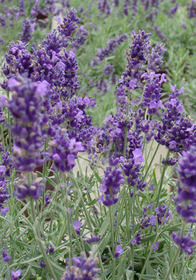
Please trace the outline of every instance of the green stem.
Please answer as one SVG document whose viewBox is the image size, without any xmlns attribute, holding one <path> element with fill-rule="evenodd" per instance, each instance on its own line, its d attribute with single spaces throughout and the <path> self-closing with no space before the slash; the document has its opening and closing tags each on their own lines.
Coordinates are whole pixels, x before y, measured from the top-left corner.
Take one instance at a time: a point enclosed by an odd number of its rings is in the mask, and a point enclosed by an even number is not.
<svg viewBox="0 0 196 280">
<path fill-rule="evenodd" d="M 169 270 L 164 279 L 164 280 L 168 280 L 169 278 L 169 276 L 173 269 L 175 264 L 180 252 L 181 248 L 179 247 L 175 256 L 172 261 L 171 266 L 170 264 Z"/>
<path fill-rule="evenodd" d="M 114 239 L 114 235 L 113 222 L 112 213 L 112 209 L 111 207 L 113 206 L 110 206 L 109 209 L 110 220 L 111 230 L 111 234 L 112 250 L 112 280 L 116 279 L 115 278 L 115 260 L 114 256 L 115 250 Z"/>
<path fill-rule="evenodd" d="M 32 198 L 31 197 L 30 203 L 31 207 L 31 211 L 34 222 L 34 233 L 36 241 L 38 242 L 43 256 L 45 262 L 48 268 L 50 275 L 54 278 L 52 279 L 57 280 L 56 274 L 54 272 L 51 265 L 50 260 L 49 260 L 44 247 L 41 240 L 40 239 L 40 234 L 39 230 L 37 226 L 37 220 L 35 214 L 34 202 Z"/>
<path fill-rule="evenodd" d="M 151 159 L 150 163 L 149 164 L 147 169 L 143 178 L 143 182 L 144 181 L 149 171 L 149 169 L 150 169 L 156 155 L 159 148 L 160 144 L 158 144 L 152 158 Z"/>
<path fill-rule="evenodd" d="M 148 254 L 144 264 L 140 275 L 139 280 L 141 280 L 146 268 L 147 264 L 152 253 L 154 245 L 153 247 L 152 245 Z M 156 235 L 155 239 L 153 244 L 155 244 L 158 237 L 158 235 Z"/>
<path fill-rule="evenodd" d="M 93 233 L 93 228 L 91 224 L 91 221 L 90 216 L 86 208 L 85 204 L 81 190 L 78 185 L 76 180 L 75 180 L 74 176 L 71 177 L 75 184 L 77 188 L 79 196 L 81 200 L 82 205 L 87 221 L 89 227 L 92 233 Z M 73 175 L 73 173 L 71 174 Z"/>
<path fill-rule="evenodd" d="M 158 193 L 156 204 L 156 208 L 159 204 L 159 202 L 162 188 L 163 184 L 163 180 L 164 180 L 165 173 L 167 166 L 167 161 L 169 157 L 170 151 L 168 150 L 166 158 L 166 164 L 165 164 L 162 172 L 161 177 L 159 188 Z"/>
<path fill-rule="evenodd" d="M 103 264 L 101 258 L 100 252 L 98 252 L 99 263 L 101 268 L 102 274 L 102 275 L 104 278 L 104 280 L 107 280 L 107 278 L 106 278 L 104 269 Z"/>
</svg>

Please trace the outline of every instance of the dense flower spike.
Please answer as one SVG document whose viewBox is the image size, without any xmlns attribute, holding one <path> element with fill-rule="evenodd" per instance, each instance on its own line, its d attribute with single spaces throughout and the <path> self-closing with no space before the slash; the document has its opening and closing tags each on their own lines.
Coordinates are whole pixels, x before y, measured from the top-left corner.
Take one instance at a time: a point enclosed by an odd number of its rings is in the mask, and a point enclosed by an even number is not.
<svg viewBox="0 0 196 280">
<path fill-rule="evenodd" d="M 22 32 L 21 34 L 21 38 L 20 38 L 22 42 L 28 43 L 31 39 L 32 38 L 33 26 L 30 20 L 26 19 L 23 22 Z"/>
<path fill-rule="evenodd" d="M 67 267 L 65 272 L 61 278 L 61 280 L 96 280 L 95 276 L 99 271 L 97 268 L 97 264 L 98 260 L 96 259 L 94 260 L 90 254 L 90 258 L 86 258 L 84 252 L 83 254 L 82 252 L 80 257 L 75 257 L 72 259 L 74 263 L 74 265 L 69 268 L 70 267 Z"/>
<path fill-rule="evenodd" d="M 178 194 L 174 199 L 174 200 L 176 204 L 176 209 L 179 215 L 181 215 L 186 222 L 192 222 L 190 223 L 196 222 L 196 147 L 194 146 L 192 147 L 191 147 L 189 151 L 185 152 L 183 152 L 183 154 L 179 161 L 179 166 L 177 170 L 179 174 L 180 180 L 178 188 Z"/>
<path fill-rule="evenodd" d="M 76 29 L 77 27 L 76 23 L 78 23 L 80 21 L 76 14 L 76 10 L 74 9 L 72 9 L 68 12 L 67 17 L 64 17 L 63 22 L 63 23 L 58 26 L 58 30 L 61 35 L 61 36 L 65 37 L 64 36 L 70 39 L 70 38 L 72 34 Z"/>
<path fill-rule="evenodd" d="M 100 199 L 103 203 L 106 206 L 110 206 L 116 203 L 117 203 L 118 199 L 116 196 L 120 190 L 120 185 L 124 183 L 124 181 L 121 169 L 115 167 L 112 171 L 111 167 L 107 167 L 104 171 L 105 175 L 102 179 L 102 184 L 100 187 L 100 191 L 106 196 L 101 196 Z"/>
<path fill-rule="evenodd" d="M 183 105 L 179 102 L 178 96 L 184 91 L 183 87 L 180 91 L 175 86 L 171 86 L 172 92 L 169 97 L 167 102 L 164 104 L 165 110 L 160 122 L 157 126 L 157 133 L 155 136 L 155 140 L 159 143 L 168 147 L 170 151 L 181 152 L 188 149 L 191 145 L 195 145 L 196 137 L 195 139 L 196 133 L 196 127 L 192 122 L 183 112 Z"/>
<path fill-rule="evenodd" d="M 45 97 L 47 93 L 47 82 L 38 83 L 34 83 L 29 80 L 19 82 L 13 78 L 9 80 L 8 85 L 14 92 L 10 101 L 8 101 L 8 108 L 12 114 L 16 123 L 11 127 L 11 131 L 14 137 L 14 147 L 13 145 L 14 161 L 15 167 L 21 171 L 32 171 L 38 166 L 42 165 L 43 161 L 41 154 L 43 148 L 44 140 L 46 133 L 44 127 L 48 121 L 48 119 L 44 105 Z"/>
</svg>

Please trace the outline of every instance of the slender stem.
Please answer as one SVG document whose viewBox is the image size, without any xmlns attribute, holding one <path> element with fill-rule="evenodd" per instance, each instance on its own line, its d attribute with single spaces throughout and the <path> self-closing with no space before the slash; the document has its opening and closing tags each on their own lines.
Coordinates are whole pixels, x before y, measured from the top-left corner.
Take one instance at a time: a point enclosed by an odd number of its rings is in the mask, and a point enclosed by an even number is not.
<svg viewBox="0 0 196 280">
<path fill-rule="evenodd" d="M 104 278 L 104 280 L 107 280 L 107 278 L 106 278 L 104 269 L 103 264 L 101 259 L 100 252 L 98 252 L 99 263 L 102 271 L 102 275 Z"/>
<path fill-rule="evenodd" d="M 128 210 L 130 196 L 128 194 L 127 196 L 126 189 L 124 186 L 124 196 L 125 210 L 126 226 L 127 240 L 131 239 L 130 238 L 130 234 L 129 234 L 130 232 L 129 227 L 130 229 L 129 222 L 130 221 L 129 208 Z"/>
<path fill-rule="evenodd" d="M 114 236 L 113 223 L 112 214 L 111 205 L 109 208 L 110 221 L 111 229 L 111 233 L 112 247 L 112 252 L 114 256 Z"/>
<path fill-rule="evenodd" d="M 92 232 L 93 232 L 93 228 L 91 224 L 91 221 L 89 213 L 86 208 L 83 197 L 81 190 L 78 185 L 76 180 L 75 179 L 73 175 L 72 177 L 71 177 L 75 184 L 77 188 L 79 196 L 81 200 L 82 205 L 87 221 L 89 227 L 91 231 Z"/>
<path fill-rule="evenodd" d="M 181 248 L 179 247 L 175 256 L 172 261 L 171 266 L 170 264 L 169 270 L 164 279 L 164 280 L 168 280 L 169 278 L 169 276 L 173 269 L 175 264 L 180 252 Z"/>
<path fill-rule="evenodd" d="M 35 225 L 34 230 L 35 238 L 38 242 L 43 256 L 45 262 L 47 266 L 50 273 L 54 280 L 58 280 L 57 279 L 56 275 L 53 270 L 50 262 L 47 256 L 46 251 L 43 245 L 41 240 L 40 239 L 40 234 L 39 230 L 37 226 L 37 220 L 35 214 L 34 202 L 32 198 L 31 198 L 30 202 L 31 208 L 31 212 L 34 222 L 34 227 Z"/>
<path fill-rule="evenodd" d="M 165 174 L 165 173 L 167 166 L 167 161 L 169 157 L 170 151 L 168 150 L 166 158 L 166 164 L 165 164 L 162 172 L 161 177 L 159 188 L 158 193 L 156 204 L 156 208 L 158 206 L 160 198 L 161 190 L 162 190 L 163 182 Z"/>
<path fill-rule="evenodd" d="M 160 144 L 158 144 L 152 158 L 151 159 L 150 163 L 149 164 L 147 169 L 143 178 L 143 182 L 144 181 L 148 173 L 150 168 L 151 168 L 152 162 L 153 162 L 159 148 Z"/>
<path fill-rule="evenodd" d="M 113 223 L 112 210 L 112 206 L 109 207 L 110 220 L 111 230 L 111 234 L 112 250 L 112 280 L 116 279 L 115 278 L 115 260 L 114 255 L 115 251 L 114 238 L 114 234 Z"/>
<path fill-rule="evenodd" d="M 141 280 L 146 268 L 148 262 L 150 257 L 153 250 L 153 247 L 155 246 L 151 246 L 151 247 L 146 259 L 145 258 L 145 263 L 144 264 L 140 275 L 139 280 Z M 153 244 L 155 244 L 158 237 L 158 235 L 156 235 L 155 239 Z"/>
</svg>

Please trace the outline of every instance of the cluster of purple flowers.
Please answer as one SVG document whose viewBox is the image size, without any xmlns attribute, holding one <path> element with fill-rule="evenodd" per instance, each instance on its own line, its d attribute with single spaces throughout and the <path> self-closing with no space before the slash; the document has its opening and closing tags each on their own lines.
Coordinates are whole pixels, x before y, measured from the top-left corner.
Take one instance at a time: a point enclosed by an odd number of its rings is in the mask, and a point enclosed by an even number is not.
<svg viewBox="0 0 196 280">
<path fill-rule="evenodd" d="M 80 21 L 76 14 L 76 10 L 72 9 L 68 12 L 67 17 L 64 17 L 63 22 L 62 24 L 61 24 L 57 27 L 59 32 L 62 35 L 60 36 L 67 37 L 69 39 L 71 38 L 72 34 L 76 29 L 77 27 L 76 23 L 78 23 Z"/>
<path fill-rule="evenodd" d="M 65 272 L 61 278 L 61 280 L 93 280 L 97 279 L 94 277 L 98 274 L 99 270 L 98 268 L 97 270 L 97 264 L 98 260 L 96 259 L 94 260 L 90 254 L 90 258 L 86 258 L 84 253 L 81 253 L 81 256 L 72 258 L 74 265 L 69 268 L 70 267 L 67 267 Z"/>
<path fill-rule="evenodd" d="M 196 239 L 195 241 L 191 240 L 191 233 L 190 231 L 187 235 L 183 236 L 182 237 L 182 232 L 178 232 L 177 235 L 174 231 L 172 234 L 172 237 L 175 243 L 180 246 L 181 250 L 184 252 L 188 253 L 189 255 L 193 253 L 193 250 L 192 248 L 195 244 L 196 246 Z"/>
<path fill-rule="evenodd" d="M 21 171 L 34 171 L 35 167 L 39 166 L 43 164 L 43 160 L 41 154 L 43 147 L 45 135 L 45 127 L 48 121 L 47 113 L 44 104 L 48 84 L 44 81 L 41 83 L 33 83 L 29 80 L 20 82 L 13 78 L 11 78 L 8 83 L 9 87 L 13 92 L 12 98 L 8 102 L 8 107 L 14 119 L 14 123 L 11 129 L 12 134 L 14 138 L 13 150 L 15 167 Z"/>
<path fill-rule="evenodd" d="M 151 122 L 144 119 L 145 112 L 140 108 L 136 111 L 127 108 L 133 105 L 130 101 L 131 95 L 134 89 L 141 88 L 144 90 L 143 99 L 135 102 L 146 111 L 147 107 L 152 114 L 161 107 L 161 103 L 160 99 L 161 95 L 161 85 L 165 80 L 164 75 L 152 73 L 146 74 L 147 70 L 158 70 L 162 62 L 162 56 L 165 50 L 159 45 L 155 46 L 150 52 L 151 47 L 149 43 L 149 34 L 146 34 L 143 30 L 139 34 L 133 33 L 133 41 L 127 54 L 127 58 L 128 62 L 126 70 L 119 81 L 121 83 L 117 88 L 116 97 L 117 103 L 119 107 L 116 114 L 106 118 L 103 126 L 98 130 L 96 142 L 100 152 L 103 151 L 108 156 L 110 165 L 120 165 L 126 177 L 128 185 L 131 187 L 137 186 L 142 192 L 147 184 L 142 178 L 140 178 L 142 165 L 141 165 L 144 160 L 142 153 L 143 139 L 143 133 L 149 133 Z M 146 81 L 146 88 L 144 88 L 144 82 L 140 81 Z M 129 194 L 133 195 L 132 189 Z M 146 72 L 143 65 L 146 65 Z"/>
<path fill-rule="evenodd" d="M 33 24 L 29 19 L 25 19 L 23 22 L 21 37 L 20 36 L 21 41 L 27 43 L 31 40 L 32 36 L 32 33 L 34 29 L 34 25 L 35 23 Z"/>
<path fill-rule="evenodd" d="M 186 222 L 195 223 L 196 221 L 196 167 L 196 147 L 192 146 L 189 151 L 185 152 L 183 152 L 183 156 L 180 158 L 179 162 L 179 166 L 177 169 L 179 175 L 180 181 L 178 189 L 178 195 L 174 198 L 176 205 L 176 209 L 179 215 L 181 215 Z"/>
<path fill-rule="evenodd" d="M 179 161 L 179 166 L 177 169 L 179 176 L 180 181 L 178 183 L 178 195 L 174 197 L 174 199 L 176 206 L 177 213 L 188 223 L 195 223 L 196 221 L 196 164 L 196 146 L 191 146 L 188 152 L 183 152 L 181 159 Z M 193 250 L 192 248 L 196 243 L 196 241 L 191 241 L 191 232 L 183 237 L 181 232 L 175 233 L 173 231 L 172 236 L 173 240 L 180 246 L 182 251 L 189 253 L 187 254 L 192 254 Z"/>
<path fill-rule="evenodd" d="M 51 142 L 49 142 L 49 146 L 51 147 L 52 151 L 50 156 L 54 163 L 55 167 L 57 167 L 60 171 L 64 172 L 65 171 L 70 171 L 75 165 L 75 160 L 77 157 L 77 153 L 80 152 L 84 151 L 84 149 L 81 142 L 78 142 L 73 138 L 70 139 L 66 131 L 57 129 L 56 134 Z"/>
<path fill-rule="evenodd" d="M 118 199 L 116 196 L 120 190 L 120 185 L 124 183 L 123 175 L 122 174 L 122 170 L 118 168 L 111 169 L 111 167 L 107 167 L 104 171 L 104 175 L 105 175 L 102 179 L 102 184 L 100 187 L 100 191 L 105 194 L 103 195 L 99 198 L 102 203 L 106 206 L 110 206 L 116 203 L 117 203 Z"/>
<path fill-rule="evenodd" d="M 92 124 L 92 118 L 86 114 L 85 109 L 89 107 L 95 107 L 94 99 L 91 99 L 86 96 L 85 98 L 79 97 L 74 97 L 70 98 L 67 102 L 61 102 L 57 103 L 54 109 L 55 114 L 53 114 L 50 118 L 53 129 L 51 127 L 51 133 L 55 127 L 55 131 L 57 123 L 59 125 L 63 123 L 70 138 L 75 138 L 76 140 L 81 142 L 85 149 L 91 149 L 93 142 L 93 136 L 95 135 L 96 129 Z"/>
<path fill-rule="evenodd" d="M 62 96 L 66 98 L 73 95 L 77 91 L 79 87 L 77 79 L 77 69 L 78 67 L 75 55 L 72 51 L 67 51 L 64 49 L 68 44 L 65 38 L 67 32 L 70 36 L 73 31 L 70 26 L 76 18 L 75 11 L 70 10 L 64 20 L 69 22 L 69 26 L 59 25 L 58 30 L 54 30 L 53 32 L 48 34 L 47 39 L 43 40 L 42 44 L 37 48 L 32 48 L 33 54 L 27 51 L 25 44 L 20 41 L 15 44 L 12 42 L 10 43 L 9 52 L 6 56 L 6 64 L 4 66 L 3 72 L 8 79 L 12 77 L 16 78 L 18 73 L 31 79 L 34 81 L 41 81 L 46 80 L 50 85 L 50 98 L 57 101 Z M 5 81 L 3 84 L 3 88 L 8 89 Z"/>
<path fill-rule="evenodd" d="M 50 15 L 55 13 L 55 6 L 56 0 L 48 0 L 42 1 L 42 5 L 39 5 L 39 1 L 29 1 L 31 2 L 29 5 L 31 8 L 29 17 L 27 17 L 25 6 L 25 1 L 23 0 L 19 0 L 18 2 L 18 6 L 9 6 L 5 5 L 1 7 L 5 8 L 3 10 L 3 14 L 0 13 L 0 27 L 5 28 L 10 26 L 13 27 L 16 23 L 17 20 L 21 18 L 21 20 L 23 19 L 22 25 L 21 40 L 22 41 L 26 43 L 28 43 L 32 36 L 32 34 L 34 30 L 34 26 L 38 23 L 40 19 L 45 20 L 46 24 L 48 21 L 48 17 L 49 19 Z"/>
<path fill-rule="evenodd" d="M 179 101 L 178 96 L 184 91 L 183 87 L 180 91 L 175 86 L 171 86 L 172 92 L 169 96 L 168 101 L 164 103 L 165 111 L 161 118 L 161 122 L 157 126 L 157 133 L 155 136 L 155 140 L 159 143 L 168 147 L 170 151 L 181 152 L 188 149 L 191 145 L 195 145 L 196 128 L 190 118 L 186 116 L 183 112 L 183 104 Z"/>
</svg>

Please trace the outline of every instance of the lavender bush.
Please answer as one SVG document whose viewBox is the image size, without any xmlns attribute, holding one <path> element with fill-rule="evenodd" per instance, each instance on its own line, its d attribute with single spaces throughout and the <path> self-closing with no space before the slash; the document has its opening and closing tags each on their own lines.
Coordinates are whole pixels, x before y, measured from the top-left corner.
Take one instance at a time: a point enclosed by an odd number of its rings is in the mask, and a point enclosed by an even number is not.
<svg viewBox="0 0 196 280">
<path fill-rule="evenodd" d="M 196 236 L 195 232 L 196 212 L 195 200 L 196 156 L 196 125 L 185 110 L 180 95 L 186 95 L 186 87 L 179 87 L 178 81 L 170 71 L 171 63 L 169 39 L 157 42 L 153 28 L 158 9 L 165 7 L 162 1 L 98 1 L 83 7 L 69 8 L 72 1 L 62 1 L 62 6 L 68 8 L 62 12 L 64 17 L 58 20 L 57 28 L 50 32 L 38 45 L 30 43 L 30 34 L 27 20 L 21 33 L 20 41 L 10 42 L 3 66 L 2 94 L 0 98 L 0 123 L 1 127 L 0 146 L 0 194 L 1 252 L 0 271 L 1 279 L 60 279 L 64 280 L 123 279 L 143 280 L 148 279 L 195 279 L 195 252 Z M 139 30 L 131 31 L 125 28 L 87 53 L 90 45 L 100 31 L 95 20 L 90 24 L 95 6 L 97 10 L 96 21 L 103 19 L 107 27 L 112 16 L 116 13 L 130 21 L 132 28 L 140 15 L 145 12 L 152 31 Z M 179 8 L 176 2 L 169 4 L 166 16 L 172 21 Z M 32 11 L 36 18 L 47 13 L 42 5 L 35 1 Z M 22 17 L 26 14 L 25 1 L 19 1 L 20 13 Z M 110 105 L 106 111 L 99 109 L 107 98 Z M 195 17 L 189 5 L 190 20 Z M 53 6 L 53 1 L 47 1 L 48 5 Z"/>
</svg>

